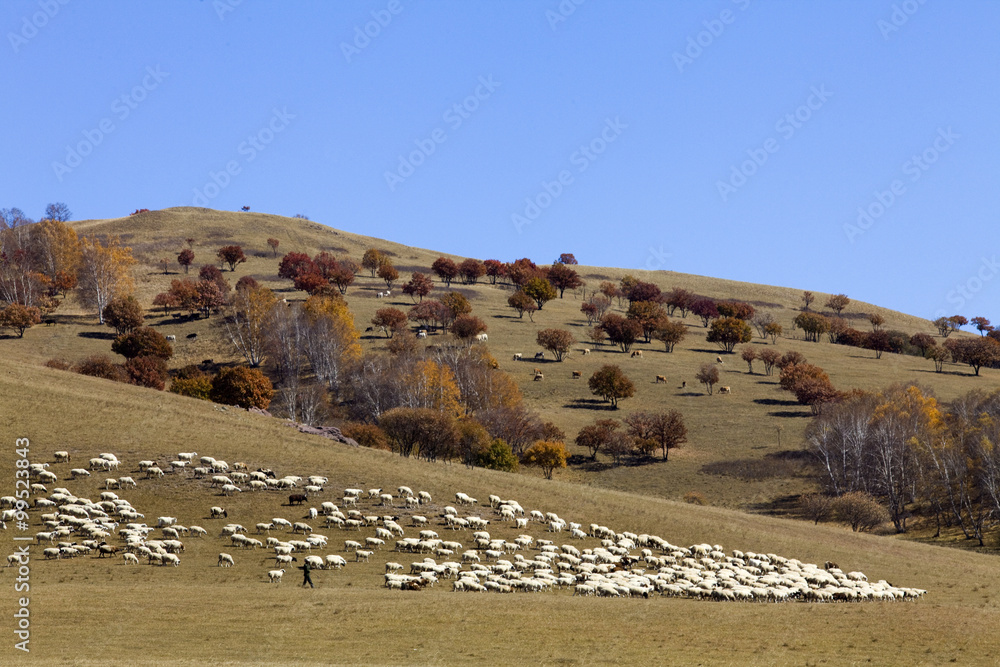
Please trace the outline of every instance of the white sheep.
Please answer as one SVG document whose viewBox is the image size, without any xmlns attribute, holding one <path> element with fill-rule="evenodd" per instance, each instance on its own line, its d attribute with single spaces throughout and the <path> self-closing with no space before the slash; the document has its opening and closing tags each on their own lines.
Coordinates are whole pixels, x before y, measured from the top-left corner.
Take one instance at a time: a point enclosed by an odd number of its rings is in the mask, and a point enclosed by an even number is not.
<svg viewBox="0 0 1000 667">
<path fill-rule="evenodd" d="M 283 575 L 286 572 L 282 569 L 277 570 L 269 570 L 268 575 L 270 582 L 276 584 L 280 582 Z"/>
<path fill-rule="evenodd" d="M 226 553 L 219 553 L 218 558 L 218 567 L 230 567 L 234 566 L 234 562 L 233 558 L 230 554 Z"/>
</svg>

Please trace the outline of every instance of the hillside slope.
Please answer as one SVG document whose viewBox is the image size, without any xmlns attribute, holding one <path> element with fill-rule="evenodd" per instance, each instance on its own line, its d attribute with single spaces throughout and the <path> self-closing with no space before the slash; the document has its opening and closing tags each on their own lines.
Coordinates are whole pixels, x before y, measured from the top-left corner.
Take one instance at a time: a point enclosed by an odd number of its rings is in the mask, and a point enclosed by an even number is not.
<svg viewBox="0 0 1000 667">
<path fill-rule="evenodd" d="M 49 664 L 69 658 L 79 665 L 106 662 L 109 649 L 128 663 L 271 662 L 281 664 L 466 664 L 487 659 L 504 664 L 595 662 L 798 664 L 804 662 L 922 664 L 964 661 L 989 664 L 1000 658 L 1000 640 L 992 630 L 1000 621 L 1000 601 L 993 558 L 794 521 L 769 518 L 523 476 L 404 459 L 387 453 L 353 448 L 297 433 L 276 421 L 244 412 L 1 359 L 2 430 L 10 437 L 29 437 L 32 460 L 48 462 L 56 449 L 69 449 L 78 463 L 102 451 L 115 451 L 124 464 L 120 473 L 137 476 L 138 489 L 118 492 L 144 511 L 147 523 L 164 514 L 210 527 L 208 537 L 184 539 L 188 547 L 178 568 L 123 565 L 120 558 L 43 561 L 34 546 L 30 573 L 31 657 Z M 382 589 L 380 565 L 349 564 L 343 571 L 316 573 L 317 590 L 300 590 L 294 569 L 280 586 L 267 584 L 263 574 L 274 562 L 266 553 L 231 549 L 217 534 L 221 521 L 205 517 L 209 505 L 226 505 L 230 520 L 249 526 L 273 516 L 298 517 L 276 492 L 244 493 L 230 499 L 183 473 L 171 473 L 162 481 L 143 479 L 134 468 L 139 459 L 169 460 L 179 451 L 193 451 L 276 470 L 281 474 L 328 474 L 331 499 L 346 486 L 394 488 L 403 482 L 447 501 L 458 489 L 484 499 L 490 492 L 517 499 L 527 508 L 556 512 L 569 520 L 598 522 L 622 530 L 656 533 L 676 544 L 717 543 L 727 548 L 775 553 L 809 562 L 837 561 L 844 569 L 864 570 L 871 578 L 929 590 L 925 599 L 913 602 L 825 604 L 717 603 L 658 597 L 646 600 L 579 598 L 566 591 L 541 594 L 456 594 L 445 582 L 416 594 Z M 59 482 L 94 497 L 104 487 L 97 473 L 89 480 Z M 238 563 L 232 570 L 214 567 L 217 551 L 232 551 Z M 330 552 L 343 553 L 339 540 L 356 535 L 330 528 Z M 0 468 L 14 471 L 14 447 L 0 451 Z M 10 618 L 17 602 L 8 594 L 0 608 Z M 414 560 L 410 555 L 385 552 L 378 559 Z M 32 533 L 39 529 L 39 510 L 31 511 Z M 52 465 L 61 476 L 72 463 Z M 10 550 L 13 526 L 3 539 Z"/>
<path fill-rule="evenodd" d="M 609 345 L 596 346 L 587 339 L 588 324 L 580 311 L 584 290 L 567 291 L 564 298 L 551 301 L 530 320 L 518 317 L 506 304 L 511 288 L 480 282 L 477 286 L 455 285 L 489 326 L 489 350 L 519 383 L 529 405 L 565 431 L 570 441 L 581 427 L 601 418 L 620 418 L 636 410 L 678 409 L 688 425 L 688 444 L 671 453 L 671 461 L 613 468 L 604 456 L 589 462 L 586 450 L 570 445 L 574 465 L 557 475 L 567 480 L 674 499 L 694 490 L 714 505 L 755 509 L 768 508 L 815 486 L 792 456 L 753 478 L 707 474 L 705 465 L 730 462 L 738 472 L 742 460 L 757 461 L 799 448 L 811 412 L 777 387 L 777 376 L 765 376 L 758 361 L 752 375 L 737 355 L 724 355 L 721 385 L 732 387 L 732 394 L 708 396 L 693 377 L 702 363 L 715 363 L 720 350 L 704 340 L 706 330 L 693 315 L 684 320 L 689 336 L 669 355 L 659 343 L 635 345 L 645 356 L 637 360 Z M 172 260 L 191 238 L 196 267 L 215 260 L 215 249 L 230 243 L 241 243 L 250 259 L 225 277 L 232 283 L 248 274 L 292 300 L 305 298 L 276 274 L 280 255 L 291 250 L 313 254 L 323 250 L 357 259 L 371 246 L 387 251 L 405 281 L 413 270 L 427 271 L 439 253 L 332 229 L 311 221 L 254 213 L 223 212 L 193 208 L 176 208 L 117 219 L 72 223 L 81 234 L 119 235 L 142 262 L 136 271 L 140 299 L 146 304 L 184 273 L 174 262 L 166 274 L 154 265 L 162 258 Z M 774 348 L 797 351 L 826 370 L 837 388 L 875 389 L 897 382 L 917 381 L 930 387 L 943 400 L 951 400 L 974 388 L 995 387 L 1000 373 L 987 369 L 977 378 L 966 368 L 949 364 L 944 373 L 935 373 L 931 362 L 915 357 L 888 353 L 876 360 L 868 350 L 804 341 L 791 323 L 801 307 L 801 290 L 736 282 L 663 271 L 632 271 L 578 265 L 589 294 L 604 280 L 616 282 L 627 273 L 667 289 L 680 286 L 705 296 L 745 300 L 773 314 L 786 331 Z M 0 352 L 39 364 L 55 356 L 73 361 L 88 354 L 109 352 L 111 331 L 77 309 L 71 299 L 56 312 L 57 326 L 34 327 L 23 340 L 0 339 Z M 209 360 L 222 364 L 241 362 L 226 338 L 220 317 L 185 322 L 150 312 L 150 323 L 164 333 L 178 337 L 172 367 Z M 363 272 L 345 295 L 359 329 L 363 330 L 379 307 L 392 306 L 405 310 L 413 303 L 396 289 L 388 300 L 375 299 L 386 283 Z M 585 379 L 603 364 L 619 364 L 636 385 L 636 395 L 614 412 L 590 394 Z M 576 348 L 593 348 L 591 355 L 573 354 L 564 362 L 529 360 L 539 348 L 535 340 L 538 330 L 549 327 L 567 328 L 577 338 Z M 845 314 L 859 330 L 867 327 L 867 314 L 877 312 L 886 319 L 885 328 L 935 333 L 927 320 L 853 301 Z M 383 350 L 387 340 L 373 332 L 361 336 L 365 350 Z M 451 337 L 433 334 L 426 344 L 440 344 Z M 532 382 L 535 367 L 545 372 L 545 382 Z M 750 345 L 762 349 L 772 343 L 756 337 Z M 280 243 L 276 255 L 265 242 L 276 237 Z M 445 287 L 438 282 L 431 298 L 442 295 Z M 525 362 L 511 361 L 516 353 L 524 354 Z M 818 294 L 815 306 L 824 302 L 827 295 Z M 583 379 L 574 379 L 570 371 L 579 371 Z M 657 384 L 657 375 L 665 376 L 667 383 Z"/>
</svg>

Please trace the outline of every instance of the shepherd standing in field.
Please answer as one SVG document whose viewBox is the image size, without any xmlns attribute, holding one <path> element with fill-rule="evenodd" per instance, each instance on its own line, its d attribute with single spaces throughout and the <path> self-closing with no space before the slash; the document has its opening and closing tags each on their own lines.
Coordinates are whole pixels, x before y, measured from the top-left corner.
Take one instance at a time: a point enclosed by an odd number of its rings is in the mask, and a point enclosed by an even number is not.
<svg viewBox="0 0 1000 667">
<path fill-rule="evenodd" d="M 310 576 L 311 567 L 309 562 L 307 561 L 299 568 L 302 569 L 304 574 L 303 587 L 307 584 L 312 588 L 314 588 L 314 586 Z"/>
</svg>

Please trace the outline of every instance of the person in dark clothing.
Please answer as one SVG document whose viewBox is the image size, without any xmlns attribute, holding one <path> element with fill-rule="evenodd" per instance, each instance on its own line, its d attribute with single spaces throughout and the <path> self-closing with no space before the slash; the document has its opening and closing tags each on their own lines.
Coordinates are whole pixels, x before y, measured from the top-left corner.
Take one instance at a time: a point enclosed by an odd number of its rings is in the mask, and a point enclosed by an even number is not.
<svg viewBox="0 0 1000 667">
<path fill-rule="evenodd" d="M 303 570 L 304 575 L 303 588 L 307 583 L 312 589 L 314 586 L 310 576 L 311 567 L 308 561 L 299 568 Z"/>
</svg>

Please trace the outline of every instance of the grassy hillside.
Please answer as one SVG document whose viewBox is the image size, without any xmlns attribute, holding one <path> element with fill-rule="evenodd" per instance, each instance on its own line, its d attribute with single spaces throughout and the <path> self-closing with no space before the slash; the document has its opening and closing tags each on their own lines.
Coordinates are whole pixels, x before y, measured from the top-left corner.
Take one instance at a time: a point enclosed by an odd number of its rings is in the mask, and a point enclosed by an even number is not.
<svg viewBox="0 0 1000 667">
<path fill-rule="evenodd" d="M 798 449 L 811 412 L 777 387 L 777 376 L 766 377 L 759 361 L 752 375 L 737 355 L 725 355 L 720 384 L 732 387 L 732 394 L 708 396 L 693 378 L 701 363 L 715 362 L 720 350 L 704 340 L 706 330 L 695 316 L 687 317 L 688 337 L 669 355 L 660 344 L 638 344 L 645 357 L 636 360 L 609 345 L 597 346 L 586 340 L 587 323 L 579 309 L 584 295 L 582 289 L 550 302 L 530 320 L 520 319 L 506 304 L 509 288 L 481 283 L 475 286 L 458 286 L 489 326 L 489 350 L 519 382 L 529 405 L 565 430 L 571 440 L 579 428 L 599 418 L 620 418 L 637 409 L 679 409 L 689 429 L 689 443 L 672 453 L 670 462 L 613 468 L 605 458 L 590 463 L 584 450 L 571 446 L 574 464 L 558 474 L 564 480 L 672 499 L 697 490 L 711 505 L 755 509 L 773 507 L 815 485 L 794 460 L 777 463 L 769 474 L 753 479 L 705 473 L 705 465 L 729 461 L 756 460 Z M 251 275 L 291 300 L 305 297 L 276 275 L 280 255 L 293 250 L 314 254 L 322 250 L 359 259 L 369 246 L 388 251 L 405 282 L 414 270 L 426 271 L 439 253 L 336 230 L 311 221 L 253 213 L 232 213 L 193 208 L 176 208 L 117 219 L 73 223 L 81 234 L 119 235 L 143 263 L 136 269 L 140 299 L 147 304 L 184 272 L 174 262 L 166 275 L 154 265 L 162 257 L 173 261 L 187 238 L 194 238 L 195 268 L 215 260 L 215 249 L 230 243 L 242 244 L 250 260 L 225 275 L 233 285 L 242 275 Z M 656 283 L 664 290 L 680 286 L 710 297 L 741 299 L 775 315 L 786 331 L 775 347 L 781 351 L 796 350 L 827 371 L 836 387 L 873 389 L 897 382 L 916 381 L 930 386 L 940 399 L 948 401 L 976 387 L 995 387 L 1000 374 L 987 368 L 976 378 L 967 367 L 948 365 L 943 373 L 935 373 L 931 361 L 887 353 L 879 360 L 866 350 L 804 341 L 791 324 L 801 305 L 801 289 L 758 285 L 662 271 L 627 271 L 638 278 Z M 90 353 L 109 351 L 112 331 L 75 307 L 72 299 L 56 312 L 57 325 L 30 329 L 24 340 L 0 339 L 0 353 L 39 364 L 54 356 L 74 360 Z M 155 313 L 149 322 L 164 333 L 178 336 L 172 367 L 212 359 L 219 363 L 239 363 L 224 335 L 220 317 L 182 322 Z M 636 396 L 612 411 L 588 392 L 585 378 L 604 363 L 620 364 L 637 386 Z M 378 308 L 391 305 L 404 310 L 412 304 L 397 288 L 387 301 L 374 298 L 385 283 L 362 272 L 345 297 L 362 331 Z M 573 354 L 563 363 L 510 360 L 516 352 L 529 358 L 537 351 L 536 332 L 547 327 L 567 327 L 593 354 Z M 867 313 L 878 312 L 886 319 L 885 328 L 936 333 L 927 320 L 853 301 L 845 314 L 859 330 L 868 328 Z M 618 281 L 626 272 L 619 269 L 578 266 L 591 292 L 604 280 Z M 383 349 L 386 339 L 368 332 L 361 341 L 368 349 Z M 281 241 L 275 258 L 265 241 L 272 237 Z M 545 382 L 531 382 L 535 367 L 545 371 Z M 425 344 L 442 342 L 446 335 L 431 335 Z M 753 345 L 763 348 L 771 342 L 755 338 Z M 667 377 L 666 384 L 655 384 L 657 374 Z M 828 296 L 817 294 L 815 310 Z M 579 370 L 584 379 L 573 379 L 571 371 Z M 430 297 L 444 293 L 441 283 Z"/>
<path fill-rule="evenodd" d="M 74 462 L 50 466 L 73 493 L 96 498 L 107 475 L 97 473 L 82 481 L 65 480 L 68 469 L 103 451 L 115 452 L 139 484 L 135 491 L 119 491 L 153 523 L 163 514 L 210 529 L 208 538 L 186 538 L 180 567 L 125 566 L 120 558 L 44 561 L 34 546 L 30 576 L 31 658 L 43 662 L 106 663 L 109 658 L 130 663 L 427 664 L 465 664 L 489 660 L 501 664 L 610 663 L 694 664 L 794 664 L 813 663 L 938 664 L 953 661 L 992 665 L 1000 656 L 1000 641 L 993 630 L 1000 621 L 1000 601 L 994 560 L 986 556 L 820 526 L 555 481 L 404 459 L 382 452 L 352 448 L 294 432 L 275 420 L 169 395 L 41 368 L 6 357 L 0 360 L 1 420 L 10 442 L 0 452 L 0 468 L 13 478 L 15 437 L 30 437 L 32 460 L 50 462 L 53 450 L 70 450 Z M 770 552 L 811 562 L 836 561 L 845 569 L 865 571 L 870 578 L 929 590 L 925 599 L 908 603 L 780 604 L 718 603 L 657 597 L 648 600 L 579 598 L 566 591 L 537 594 L 453 594 L 446 582 L 414 594 L 381 589 L 382 564 L 389 559 L 407 563 L 418 558 L 379 551 L 371 564 L 350 563 L 342 572 L 314 572 L 317 590 L 302 590 L 295 569 L 277 587 L 265 582 L 264 573 L 274 561 L 260 552 L 235 550 L 217 535 L 223 521 L 206 518 L 209 505 L 227 506 L 229 519 L 249 527 L 276 516 L 298 521 L 304 510 L 285 506 L 285 493 L 263 492 L 226 498 L 185 472 L 147 481 L 135 468 L 138 459 L 171 460 L 178 451 L 190 451 L 290 474 L 330 476 L 328 499 L 336 501 L 345 486 L 396 488 L 400 483 L 431 492 L 436 502 L 422 510 L 431 517 L 460 490 L 484 500 L 490 492 L 519 500 L 525 508 L 556 512 L 570 521 L 603 523 L 620 531 L 653 532 L 676 544 L 717 543 L 726 548 Z M 318 553 L 343 553 L 342 540 L 359 535 L 330 528 L 330 547 Z M 214 567 L 218 551 L 232 552 L 238 565 L 230 570 Z M 0 613 L 11 619 L 17 597 L 11 591 L 0 604 Z M 32 510 L 30 535 L 39 530 L 40 511 Z M 16 530 L 12 525 L 2 539 L 9 550 Z M 492 532 L 506 537 L 513 529 L 493 524 Z M 14 568 L 0 568 L 12 590 Z M 537 538 L 547 536 L 536 523 L 527 530 Z M 471 539 L 436 527 L 448 539 Z"/>
</svg>

